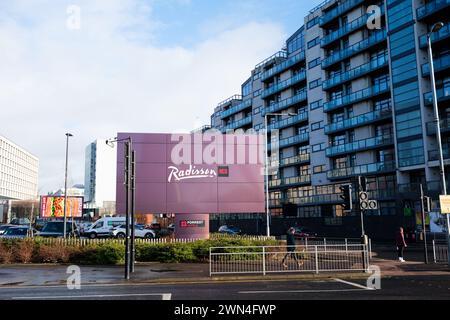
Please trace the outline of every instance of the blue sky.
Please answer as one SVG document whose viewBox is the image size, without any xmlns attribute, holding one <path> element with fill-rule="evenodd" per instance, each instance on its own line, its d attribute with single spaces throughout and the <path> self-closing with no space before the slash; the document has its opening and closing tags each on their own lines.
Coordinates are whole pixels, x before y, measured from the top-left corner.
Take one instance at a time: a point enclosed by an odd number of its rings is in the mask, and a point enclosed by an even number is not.
<svg viewBox="0 0 450 320">
<path fill-rule="evenodd" d="M 256 64 L 280 50 L 286 39 L 302 25 L 306 14 L 321 1 L 274 0 L 24 0 L 0 1 L 0 105 L 2 109 L 1 134 L 38 156 L 40 160 L 40 194 L 62 187 L 64 178 L 65 132 L 72 132 L 69 172 L 69 184 L 84 183 L 84 155 L 86 146 L 96 139 L 114 137 L 119 132 L 187 132 L 210 122 L 210 116 L 218 102 L 240 92 L 240 87 Z M 69 5 L 77 5 L 81 10 L 81 26 L 77 31 L 67 27 Z"/>
</svg>

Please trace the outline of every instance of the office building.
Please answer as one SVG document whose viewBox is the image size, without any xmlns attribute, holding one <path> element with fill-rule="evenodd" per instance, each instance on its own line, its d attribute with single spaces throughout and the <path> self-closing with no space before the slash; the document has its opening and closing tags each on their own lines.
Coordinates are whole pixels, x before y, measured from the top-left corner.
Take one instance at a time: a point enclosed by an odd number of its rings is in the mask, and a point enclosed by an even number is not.
<svg viewBox="0 0 450 320">
<path fill-rule="evenodd" d="M 367 176 L 370 199 L 378 200 L 379 209 L 367 211 L 364 216 L 367 233 L 373 237 L 390 238 L 397 227 L 403 226 L 412 231 L 420 222 L 416 216 L 420 211 L 419 191 L 422 184 L 426 194 L 436 200 L 441 188 L 440 183 L 437 140 L 432 101 L 429 59 L 427 51 L 427 34 L 435 22 L 442 21 L 446 25 L 431 37 L 432 43 L 445 159 L 450 160 L 450 45 L 450 0 L 376 0 L 329 0 L 312 9 L 304 19 L 304 25 L 288 39 L 284 48 L 257 65 L 243 84 L 241 93 L 222 102 L 216 107 L 211 118 L 211 126 L 224 132 L 239 129 L 265 130 L 264 117 L 268 117 L 269 131 L 279 129 L 279 173 L 269 178 L 271 216 L 274 233 L 284 233 L 287 226 L 294 224 L 302 225 L 328 236 L 361 236 L 359 211 L 343 212 L 340 186 L 354 182 L 359 175 Z M 248 216 L 248 225 L 255 225 Z M 240 216 L 243 225 L 247 217 Z M 287 210 L 296 204 L 296 210 Z M 450 165 L 446 172 L 449 180 Z"/>
</svg>

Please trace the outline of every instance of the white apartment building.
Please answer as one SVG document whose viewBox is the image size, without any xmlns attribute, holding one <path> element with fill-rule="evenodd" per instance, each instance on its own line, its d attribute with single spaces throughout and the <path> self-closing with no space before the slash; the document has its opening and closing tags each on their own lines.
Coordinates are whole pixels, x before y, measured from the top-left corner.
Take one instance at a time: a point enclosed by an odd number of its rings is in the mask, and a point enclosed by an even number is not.
<svg viewBox="0 0 450 320">
<path fill-rule="evenodd" d="M 0 135 L 0 199 L 8 199 L 27 200 L 37 198 L 38 188 L 38 176 L 39 162 L 38 158 L 4 137 Z"/>
<path fill-rule="evenodd" d="M 105 139 L 98 139 L 86 147 L 85 158 L 85 208 L 98 210 L 100 214 L 106 213 L 115 214 L 116 185 L 116 172 L 117 148 L 116 144 L 114 147 L 107 145 Z"/>
</svg>

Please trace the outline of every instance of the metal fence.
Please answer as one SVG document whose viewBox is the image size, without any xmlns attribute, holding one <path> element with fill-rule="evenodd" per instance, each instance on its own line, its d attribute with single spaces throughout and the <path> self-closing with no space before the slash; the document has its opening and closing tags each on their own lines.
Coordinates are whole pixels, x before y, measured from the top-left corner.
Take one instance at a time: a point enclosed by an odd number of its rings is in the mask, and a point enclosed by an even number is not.
<svg viewBox="0 0 450 320">
<path fill-rule="evenodd" d="M 434 263 L 448 263 L 448 245 L 446 241 L 433 240 L 432 242 L 433 246 L 433 251 Z"/>
<path fill-rule="evenodd" d="M 359 238 L 343 238 L 345 239 L 339 238 L 300 238 L 302 239 L 298 239 L 299 244 L 307 248 L 310 246 L 317 246 L 315 245 L 324 246 L 326 250 L 326 247 L 332 245 L 342 245 L 346 247 L 346 250 L 348 250 L 348 245 L 352 245 L 361 244 L 361 239 Z M 371 239 L 368 240 L 368 245 L 369 257 L 371 260 L 372 256 L 372 243 Z"/>
<path fill-rule="evenodd" d="M 368 245 L 360 244 L 329 244 L 325 245 L 314 245 L 291 247 L 296 251 L 289 252 L 287 246 L 236 247 L 218 247 L 210 248 L 210 276 L 214 275 L 229 274 L 261 274 L 265 275 L 271 273 L 297 273 L 308 272 L 317 274 L 321 272 L 336 272 L 367 271 L 370 263 Z"/>
</svg>

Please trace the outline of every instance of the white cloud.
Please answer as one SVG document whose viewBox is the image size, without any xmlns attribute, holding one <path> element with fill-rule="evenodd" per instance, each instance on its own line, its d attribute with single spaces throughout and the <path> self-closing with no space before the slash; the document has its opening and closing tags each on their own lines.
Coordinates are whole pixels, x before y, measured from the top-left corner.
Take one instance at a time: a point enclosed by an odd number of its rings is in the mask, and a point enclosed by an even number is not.
<svg viewBox="0 0 450 320">
<path fill-rule="evenodd" d="M 57 7 L 44 0 L 34 2 L 34 7 L 28 7 L 29 1 L 21 0 L 6 8 L 8 15 L 0 15 L 0 79 L 1 133 L 38 156 L 41 162 L 40 183 L 42 193 L 63 185 L 65 131 L 72 131 L 70 176 L 73 183 L 84 182 L 84 147 L 96 138 L 112 137 L 119 131 L 146 132 L 169 132 L 192 129 L 199 124 L 208 124 L 210 115 L 216 103 L 240 91 L 240 85 L 250 74 L 251 68 L 260 60 L 277 51 L 284 35 L 280 26 L 268 23 L 247 23 L 203 41 L 190 49 L 179 47 L 157 47 L 152 45 L 153 33 L 162 23 L 153 19 L 151 7 L 138 6 L 139 1 L 129 0 L 92 0 L 78 1 L 82 11 L 82 30 L 70 31 L 65 27 L 67 2 Z"/>
</svg>

